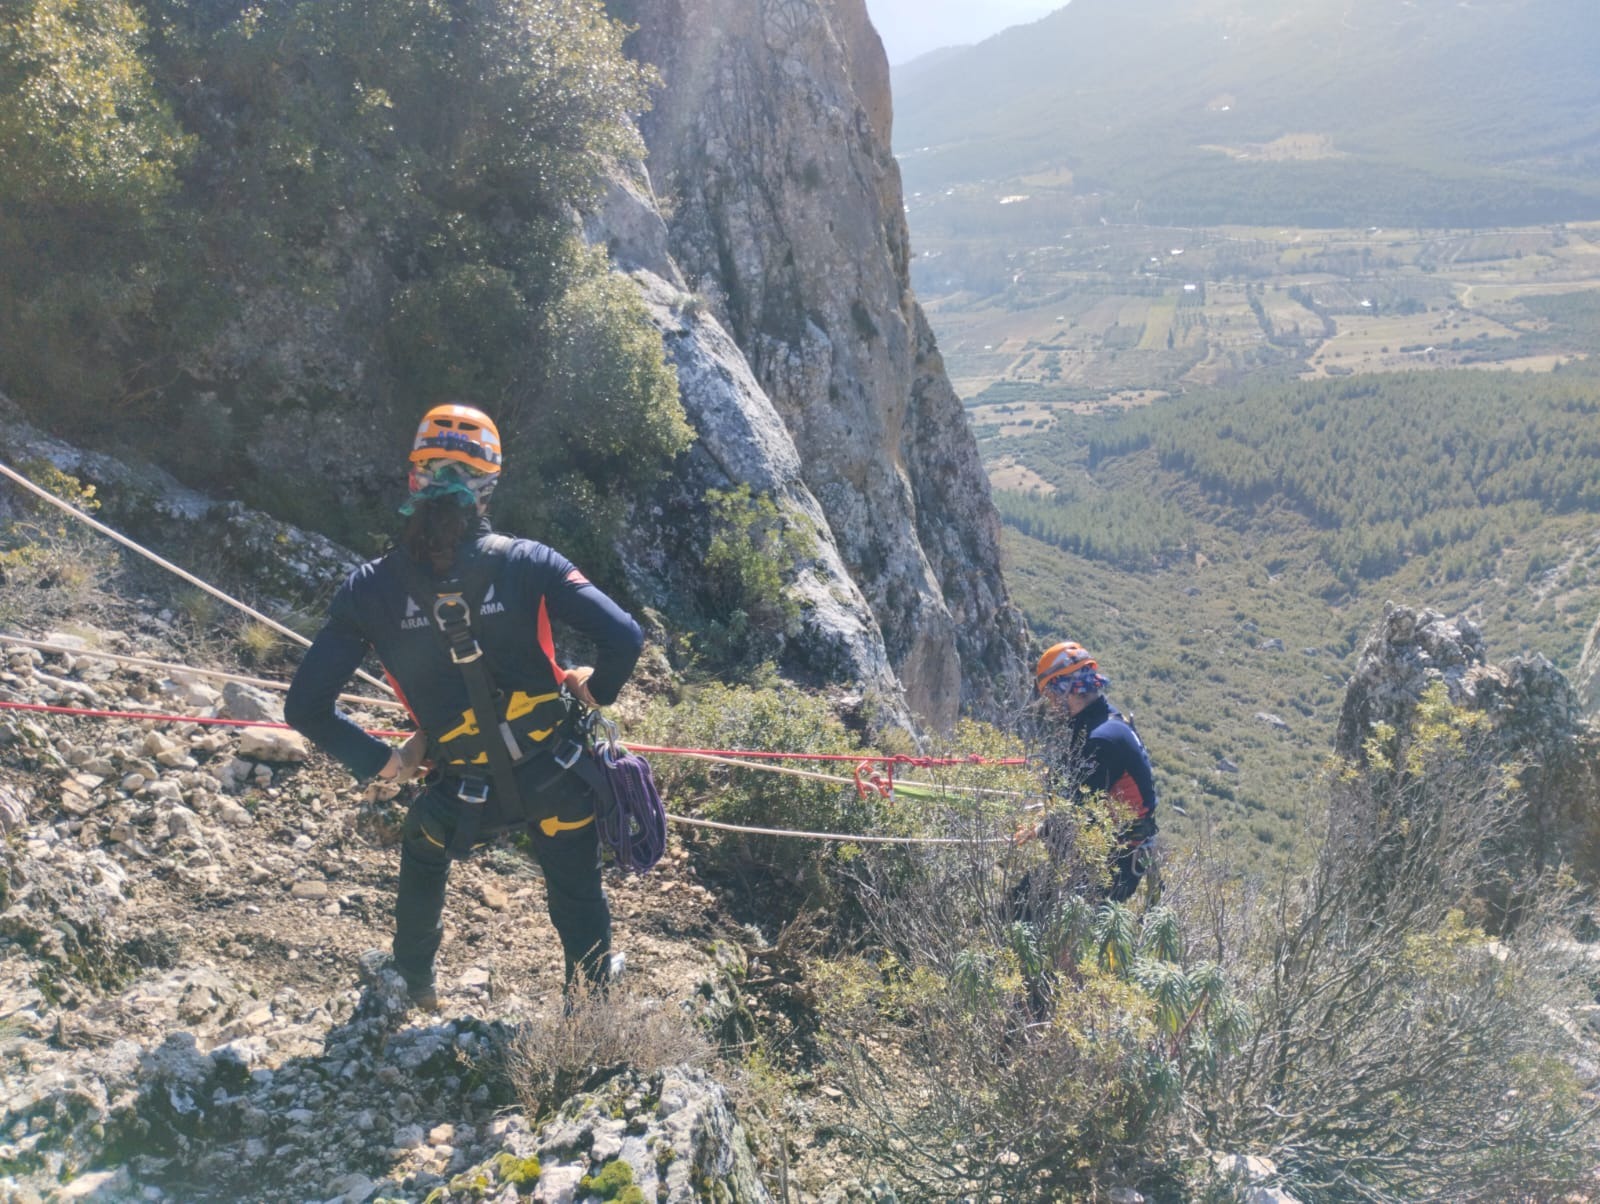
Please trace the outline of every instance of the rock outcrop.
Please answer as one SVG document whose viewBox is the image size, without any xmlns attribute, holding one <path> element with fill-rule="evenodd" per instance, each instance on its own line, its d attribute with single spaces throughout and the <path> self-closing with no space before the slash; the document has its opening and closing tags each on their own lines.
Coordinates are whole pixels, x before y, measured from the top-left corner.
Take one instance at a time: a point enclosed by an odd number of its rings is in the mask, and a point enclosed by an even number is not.
<svg viewBox="0 0 1600 1204">
<path fill-rule="evenodd" d="M 361 560 L 355 553 L 318 534 L 305 531 L 232 501 L 222 501 L 184 486 L 168 472 L 151 465 L 130 464 L 107 454 L 85 450 L 49 435 L 25 421 L 15 404 L 0 394 L 0 461 L 13 466 L 40 462 L 96 487 L 99 516 L 119 531 L 135 538 L 164 546 L 205 550 L 201 557 L 187 557 L 189 565 L 250 582 L 252 589 L 289 606 L 306 605 L 343 579 Z M 56 521 L 46 502 L 32 500 L 9 482 L 0 490 L 0 522 L 25 514 L 46 514 Z"/>
<path fill-rule="evenodd" d="M 1600 716 L 1600 620 L 1597 620 L 1588 637 L 1573 682 L 1580 706 L 1589 716 Z"/>
<path fill-rule="evenodd" d="M 635 594 L 667 606 L 673 598 L 693 595 L 710 532 L 703 518 L 705 492 L 744 485 L 774 500 L 788 523 L 805 532 L 811 550 L 804 563 L 785 565 L 785 574 L 800 603 L 799 623 L 772 653 L 788 670 L 817 684 L 848 682 L 876 700 L 882 719 L 906 725 L 911 721 L 901 683 L 889 661 L 878 620 L 846 566 L 824 510 L 804 480 L 800 453 L 771 399 L 754 378 L 744 355 L 715 316 L 688 294 L 668 250 L 666 227 L 640 179 L 619 179 L 586 224 L 587 238 L 608 248 L 615 264 L 635 279 L 678 376 L 681 399 L 698 438 L 673 479 L 636 512 L 622 541 L 622 561 Z"/>
<path fill-rule="evenodd" d="M 731 334 L 797 450 L 801 478 L 826 517 L 826 528 L 872 611 L 912 712 L 935 726 L 949 726 L 963 702 L 982 707 L 1021 676 L 1022 625 L 1004 590 L 998 555 L 998 522 L 974 443 L 921 309 L 909 290 L 909 245 L 898 169 L 890 149 L 891 110 L 887 62 L 861 0 L 667 0 L 612 6 L 638 25 L 629 52 L 659 68 L 666 83 L 643 123 L 653 183 L 666 218 L 667 248 L 693 298 Z"/>
<path fill-rule="evenodd" d="M 1600 726 L 1584 718 L 1573 684 L 1542 655 L 1518 656 L 1499 666 L 1489 663 L 1483 634 L 1471 620 L 1390 604 L 1362 649 L 1346 692 L 1336 735 L 1336 752 L 1359 762 L 1367 738 L 1380 722 L 1404 731 L 1424 691 L 1436 683 L 1444 684 L 1453 703 L 1484 713 L 1490 718 L 1494 755 L 1501 763 L 1520 765 L 1519 778 L 1531 802 L 1528 850 L 1540 866 L 1560 859 L 1589 883 L 1600 883 Z"/>
</svg>

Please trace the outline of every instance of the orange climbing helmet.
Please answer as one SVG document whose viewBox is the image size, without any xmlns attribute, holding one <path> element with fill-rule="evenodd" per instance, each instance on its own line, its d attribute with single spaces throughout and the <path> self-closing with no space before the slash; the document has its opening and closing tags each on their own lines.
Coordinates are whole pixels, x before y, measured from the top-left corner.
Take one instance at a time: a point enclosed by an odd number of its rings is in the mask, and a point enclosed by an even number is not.
<svg viewBox="0 0 1600 1204">
<path fill-rule="evenodd" d="M 1080 645 L 1071 641 L 1064 641 L 1053 645 L 1044 652 L 1037 664 L 1035 675 L 1035 688 L 1042 693 L 1059 679 L 1065 678 L 1085 669 L 1098 671 L 1098 665 L 1091 655 Z"/>
<path fill-rule="evenodd" d="M 417 430 L 409 460 L 415 465 L 441 460 L 456 461 L 477 473 L 493 476 L 501 471 L 502 458 L 500 437 L 497 427 L 487 414 L 473 407 L 457 403 L 446 403 L 434 407 L 425 414 Z"/>
</svg>

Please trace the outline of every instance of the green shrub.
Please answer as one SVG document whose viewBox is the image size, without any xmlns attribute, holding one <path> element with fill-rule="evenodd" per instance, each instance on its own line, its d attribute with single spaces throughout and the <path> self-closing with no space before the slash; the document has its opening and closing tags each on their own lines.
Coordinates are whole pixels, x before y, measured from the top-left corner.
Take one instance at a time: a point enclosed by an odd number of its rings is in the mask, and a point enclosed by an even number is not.
<svg viewBox="0 0 1600 1204">
<path fill-rule="evenodd" d="M 14 501 L 15 517 L 0 529 L 0 583 L 6 586 L 4 606 L 0 606 L 0 617 L 13 622 L 16 615 L 29 613 L 46 600 L 33 590 L 69 603 L 80 598 L 111 571 L 118 559 L 116 550 L 82 523 L 40 499 L 19 493 Z M 96 488 L 40 459 L 17 465 L 21 474 L 49 493 L 91 516 L 101 507 Z"/>
<path fill-rule="evenodd" d="M 653 764 L 658 784 L 672 809 L 720 822 L 744 826 L 853 834 L 880 830 L 894 817 L 877 799 L 859 797 L 853 786 L 680 757 L 661 757 Z M 658 699 L 645 714 L 636 728 L 645 742 L 683 747 L 850 754 L 863 751 L 825 700 L 792 687 L 765 689 L 709 683 L 691 688 L 676 706 Z M 852 855 L 852 847 L 772 837 L 712 832 L 701 838 L 714 866 L 788 903 L 810 899 L 826 903 L 836 891 L 835 870 Z M 789 762 L 787 767 L 849 778 L 851 764 Z"/>
<path fill-rule="evenodd" d="M 1189 1090 L 1203 1091 L 1211 1068 L 1240 1032 L 1241 1012 L 1222 969 L 1191 954 L 1176 915 L 1161 908 L 1142 913 L 1121 905 L 1097 906 L 1074 894 L 1060 896 L 1031 924 L 1014 919 L 1022 856 L 1009 848 L 997 823 L 982 832 L 992 841 L 920 848 L 903 857 L 863 857 L 860 893 L 873 938 L 862 956 L 815 966 L 830 1052 L 852 1099 L 861 1149 L 885 1164 L 921 1199 L 1088 1199 L 1105 1183 L 1131 1179 L 1173 1139 Z M 1093 877 L 1088 862 L 1063 869 L 1069 881 Z"/>
<path fill-rule="evenodd" d="M 566 289 L 545 311 L 543 333 L 549 355 L 534 417 L 541 439 L 553 434 L 555 443 L 544 451 L 544 460 L 575 464 L 589 479 L 605 485 L 649 484 L 660 478 L 674 457 L 688 448 L 693 436 L 680 404 L 675 370 L 665 361 L 661 340 L 651 324 L 637 286 L 625 277 L 611 272 L 602 252 L 580 254 Z"/>
<path fill-rule="evenodd" d="M 640 1188 L 635 1185 L 631 1165 L 622 1159 L 616 1159 L 603 1166 L 597 1174 L 583 1176 L 578 1185 L 578 1191 L 593 1194 L 606 1201 L 617 1201 L 621 1204 L 643 1204 L 643 1196 Z"/>
<path fill-rule="evenodd" d="M 159 230 L 189 145 L 145 60 L 146 31 L 136 8 L 122 0 L 21 0 L 0 11 L 0 262 L 0 379 L 9 393 L 54 418 L 104 420 L 97 407 L 122 397 L 160 339 L 148 316 L 174 259 L 158 254 Z"/>
<path fill-rule="evenodd" d="M 222 483 L 254 504 L 298 504 L 292 517 L 353 541 L 365 532 L 363 506 L 307 491 L 303 459 L 282 473 L 247 449 L 287 443 L 317 466 L 365 467 L 325 444 L 343 430 L 400 445 L 422 407 L 453 395 L 480 403 L 498 418 L 525 485 L 503 498 L 510 522 L 560 519 L 577 544 L 606 545 L 630 499 L 666 470 L 691 439 L 662 346 L 635 287 L 576 237 L 569 214 L 596 199 L 615 165 L 644 153 L 633 118 L 647 107 L 653 71 L 621 53 L 625 29 L 591 0 L 299 0 L 273 5 L 194 5 L 181 0 L 23 0 L 0 17 L 0 165 L 0 381 L 40 421 L 83 416 L 77 433 L 147 454 L 204 487 Z"/>
<path fill-rule="evenodd" d="M 815 539 L 809 531 L 800 529 L 768 495 L 755 495 L 746 483 L 730 491 L 712 490 L 706 494 L 714 532 L 706 552 L 696 600 L 699 631 L 697 649 L 709 670 L 730 673 L 746 670 L 781 646 L 784 634 L 799 617 L 799 605 L 786 589 L 785 580 L 796 564 L 815 553 Z"/>
</svg>

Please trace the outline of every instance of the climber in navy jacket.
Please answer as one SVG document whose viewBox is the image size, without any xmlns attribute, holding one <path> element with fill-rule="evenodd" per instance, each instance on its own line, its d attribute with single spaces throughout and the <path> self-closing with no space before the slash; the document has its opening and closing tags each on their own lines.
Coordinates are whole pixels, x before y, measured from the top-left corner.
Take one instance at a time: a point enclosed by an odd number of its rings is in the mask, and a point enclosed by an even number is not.
<svg viewBox="0 0 1600 1204">
<path fill-rule="evenodd" d="M 1092 657 L 1079 645 L 1070 641 L 1055 644 L 1042 655 L 1035 673 L 1036 690 L 1057 714 L 1066 713 L 1065 741 L 1052 752 L 1047 776 L 1051 794 L 1071 800 L 1083 793 L 1105 797 L 1117 826 L 1107 898 L 1118 903 L 1132 897 L 1149 865 L 1150 843 L 1155 835 L 1157 798 L 1148 754 L 1136 731 L 1108 701 L 1103 692 L 1109 683 Z M 1018 842 L 1040 836 L 1054 858 L 1061 859 L 1070 843 L 1076 816 L 1070 810 L 1053 814 L 1018 832 Z"/>
<path fill-rule="evenodd" d="M 538 542 L 493 535 L 484 513 L 501 468 L 500 439 L 492 419 L 472 407 L 447 403 L 426 413 L 413 443 L 406 528 L 397 547 L 357 569 L 334 596 L 328 620 L 297 671 L 286 704 L 287 722 L 362 778 L 405 781 L 431 761 L 426 787 L 410 806 L 404 829 L 396 907 L 395 962 L 417 1004 L 431 1010 L 438 1006 L 434 975 L 449 864 L 500 831 L 526 824 L 546 884 L 548 912 L 564 948 L 568 987 L 578 972 L 600 984 L 614 973 L 609 910 L 601 882 L 594 794 L 581 776 L 560 765 L 576 748 L 569 695 L 590 708 L 612 703 L 632 670 L 643 644 L 639 624 L 559 553 Z M 336 708 L 336 697 L 371 649 L 420 728 L 400 750 L 368 735 Z M 432 616 L 435 597 L 453 588 L 471 601 L 471 629 L 489 671 L 498 714 L 482 724 L 471 703 L 469 682 Z M 596 650 L 596 666 L 564 669 L 557 659 L 551 623 L 560 623 L 587 637 Z M 494 788 L 487 740 L 514 742 L 515 799 Z"/>
</svg>

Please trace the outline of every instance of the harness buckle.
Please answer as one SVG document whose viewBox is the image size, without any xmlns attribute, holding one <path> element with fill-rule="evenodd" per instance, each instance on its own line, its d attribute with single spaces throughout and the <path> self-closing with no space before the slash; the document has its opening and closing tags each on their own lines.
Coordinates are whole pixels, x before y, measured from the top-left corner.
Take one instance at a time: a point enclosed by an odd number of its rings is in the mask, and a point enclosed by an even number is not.
<svg viewBox="0 0 1600 1204">
<path fill-rule="evenodd" d="M 471 612 L 463 594 L 459 593 L 440 594 L 436 599 L 433 608 L 434 619 L 441 629 L 448 632 L 453 627 L 470 626 Z M 453 617 L 448 617 L 450 611 L 454 611 Z"/>
<path fill-rule="evenodd" d="M 577 741 L 568 738 L 562 741 L 552 752 L 552 760 L 564 770 L 570 769 L 577 761 L 583 751 L 583 746 Z"/>
<path fill-rule="evenodd" d="M 451 644 L 450 653 L 453 663 L 459 665 L 470 664 L 480 659 L 483 654 L 481 649 L 476 640 L 471 640 L 467 645 Z"/>
<path fill-rule="evenodd" d="M 473 777 L 464 777 L 459 780 L 457 791 L 457 799 L 470 806 L 480 807 L 486 804 L 490 794 L 490 785 L 486 780 Z"/>
</svg>

